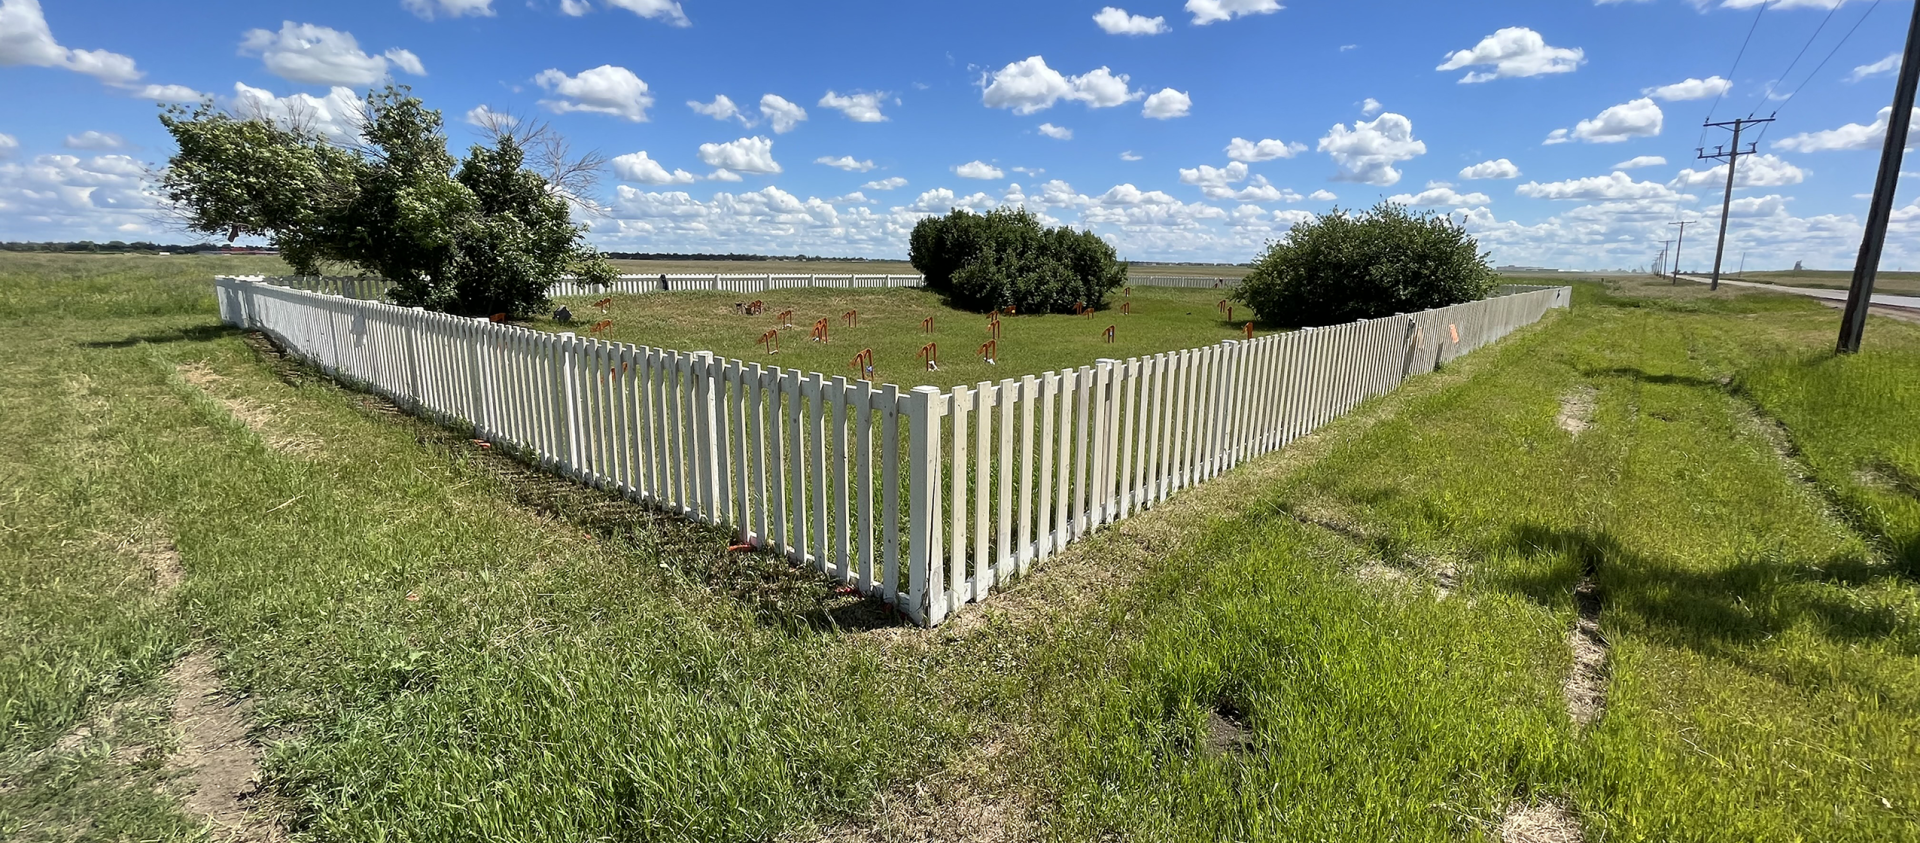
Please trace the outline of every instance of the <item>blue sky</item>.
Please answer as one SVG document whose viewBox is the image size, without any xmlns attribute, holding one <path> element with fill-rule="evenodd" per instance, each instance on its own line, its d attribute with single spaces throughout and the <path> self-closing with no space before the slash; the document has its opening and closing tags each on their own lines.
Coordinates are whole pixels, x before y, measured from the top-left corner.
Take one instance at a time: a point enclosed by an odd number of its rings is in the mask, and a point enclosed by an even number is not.
<svg viewBox="0 0 1920 843">
<path fill-rule="evenodd" d="M 1695 219 L 1684 260 L 1690 269 L 1709 257 L 1723 177 L 1694 159 L 1703 120 L 1780 112 L 1754 158 L 1743 159 L 1727 259 L 1754 267 L 1850 267 L 1878 157 L 1909 0 L 1481 0 L 1471 3 L 1304 0 L 1157 0 L 1150 2 L 794 3 L 675 0 L 373 0 L 353 3 L 205 2 L 190 5 L 72 0 L 0 0 L 0 239 L 190 239 L 166 225 L 151 193 L 151 172 L 170 152 L 154 103 L 210 96 L 221 105 L 319 116 L 341 134 L 352 131 L 341 103 L 390 78 L 444 112 L 456 148 L 478 139 L 468 117 L 480 107 L 544 117 L 576 143 L 614 159 L 600 185 L 591 238 L 607 250 L 904 256 L 906 233 L 925 214 L 1020 204 L 1056 223 L 1092 227 L 1132 260 L 1243 261 L 1309 215 L 1394 199 L 1462 217 L 1498 262 L 1604 269 L 1646 264 L 1679 219 Z M 1903 188 L 1886 266 L 1920 267 L 1920 204 Z"/>
</svg>

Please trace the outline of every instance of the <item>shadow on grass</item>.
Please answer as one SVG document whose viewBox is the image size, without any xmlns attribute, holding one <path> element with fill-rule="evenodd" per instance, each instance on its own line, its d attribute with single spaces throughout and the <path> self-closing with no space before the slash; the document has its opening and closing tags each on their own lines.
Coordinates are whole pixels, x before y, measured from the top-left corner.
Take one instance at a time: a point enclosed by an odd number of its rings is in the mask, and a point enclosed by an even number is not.
<svg viewBox="0 0 1920 843">
<path fill-rule="evenodd" d="M 1609 368 L 1581 369 L 1581 376 L 1592 379 L 1605 378 L 1621 378 L 1643 383 L 1661 385 L 1676 385 L 1725 393 L 1729 392 L 1729 384 L 1721 381 L 1687 375 L 1671 374 L 1654 374 L 1635 367 L 1614 367 Z"/>
<path fill-rule="evenodd" d="M 179 342 L 207 342 L 241 333 L 239 329 L 224 325 L 202 325 L 147 334 L 129 336 L 120 340 L 99 340 L 79 343 L 80 347 L 98 349 L 122 349 L 144 344 L 163 344 Z"/>
<path fill-rule="evenodd" d="M 1712 656 L 1746 661 L 1737 651 L 1757 646 L 1794 627 L 1810 626 L 1822 637 L 1834 643 L 1877 641 L 1911 630 L 1895 608 L 1862 602 L 1846 591 L 1895 574 L 1893 570 L 1856 555 L 1844 554 L 1816 561 L 1798 560 L 1773 552 L 1754 554 L 1726 566 L 1695 569 L 1630 549 L 1609 533 L 1522 524 L 1510 530 L 1503 548 L 1526 558 L 1559 558 L 1574 564 L 1526 566 L 1530 572 L 1494 578 L 1495 584 L 1549 607 L 1563 607 L 1583 572 L 1601 584 L 1607 613 L 1625 613 L 1666 642 Z"/>
</svg>

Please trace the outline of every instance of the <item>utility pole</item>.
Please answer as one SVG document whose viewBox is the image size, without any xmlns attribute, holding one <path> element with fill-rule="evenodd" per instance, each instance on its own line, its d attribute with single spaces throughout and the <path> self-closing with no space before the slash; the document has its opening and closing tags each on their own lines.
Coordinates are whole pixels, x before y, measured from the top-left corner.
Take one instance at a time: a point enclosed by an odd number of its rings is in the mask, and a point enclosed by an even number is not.
<svg viewBox="0 0 1920 843">
<path fill-rule="evenodd" d="M 1920 3 L 1916 3 L 1899 76 L 1880 166 L 1872 199 L 1863 242 L 1855 267 L 1837 349 L 1839 353 L 1855 353 L 1859 351 L 1897 187 L 1910 127 L 1911 115 L 1920 81 Z"/>
<path fill-rule="evenodd" d="M 1742 151 L 1740 138 L 1745 127 L 1774 122 L 1772 117 L 1760 119 L 1737 119 L 1733 121 L 1704 123 L 1705 127 L 1732 128 L 1732 147 L 1716 147 L 1716 153 L 1711 155 L 1704 152 L 1704 147 L 1698 150 L 1698 160 L 1726 160 L 1728 170 L 1719 235 L 1711 286 L 1711 290 L 1717 290 L 1720 278 L 1730 212 L 1731 196 L 1733 190 L 1739 157 L 1757 154 L 1757 144 L 1750 144 L 1748 149 Z"/>
<path fill-rule="evenodd" d="M 1670 253 L 1674 241 L 1671 239 L 1663 241 L 1663 248 L 1660 254 L 1658 265 L 1659 269 L 1655 274 L 1659 276 L 1664 276 L 1668 265 L 1667 258 Z"/>
<path fill-rule="evenodd" d="M 1673 285 L 1677 285 L 1680 272 L 1680 257 L 1684 242 L 1684 234 L 1687 226 L 1698 223 L 1695 221 L 1680 221 L 1667 223 L 1671 226 L 1679 226 L 1679 235 L 1675 246 L 1672 270 Z"/>
</svg>

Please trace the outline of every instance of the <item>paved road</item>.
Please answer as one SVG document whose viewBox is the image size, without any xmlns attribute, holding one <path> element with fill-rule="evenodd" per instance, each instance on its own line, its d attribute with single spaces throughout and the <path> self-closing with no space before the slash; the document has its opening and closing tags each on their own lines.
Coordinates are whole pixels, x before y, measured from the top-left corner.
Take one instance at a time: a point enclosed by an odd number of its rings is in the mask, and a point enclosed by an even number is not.
<svg viewBox="0 0 1920 843">
<path fill-rule="evenodd" d="M 1848 291 L 1825 289 L 1783 286 L 1722 278 L 1721 284 L 1811 297 L 1843 302 L 1848 298 Z M 1920 296 L 1910 296 L 1875 294 L 1872 298 L 1872 303 L 1879 306 L 1920 309 Z M 1704 276 L 1681 274 L 1681 279 L 1702 283 L 1711 283 L 1711 276 Z"/>
</svg>

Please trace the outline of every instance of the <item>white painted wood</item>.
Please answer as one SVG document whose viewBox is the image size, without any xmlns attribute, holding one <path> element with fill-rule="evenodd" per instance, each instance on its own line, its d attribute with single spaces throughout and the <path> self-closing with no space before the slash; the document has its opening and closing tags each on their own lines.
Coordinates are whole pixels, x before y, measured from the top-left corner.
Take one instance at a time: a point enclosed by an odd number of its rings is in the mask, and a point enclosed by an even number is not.
<svg viewBox="0 0 1920 843">
<path fill-rule="evenodd" d="M 1025 575 L 1035 557 L 1033 541 L 1035 493 L 1034 482 L 1036 465 L 1035 432 L 1039 403 L 1037 392 L 1039 381 L 1034 375 L 1026 375 L 1021 379 L 1019 390 L 1021 408 L 1019 457 L 1020 465 L 1020 488 L 1018 499 L 1016 550 L 1015 556 L 1018 575 Z"/>
<path fill-rule="evenodd" d="M 995 427 L 998 434 L 998 457 L 995 469 L 998 480 L 998 491 L 995 502 L 995 563 L 994 580 L 996 584 L 1005 582 L 1012 577 L 1014 570 L 1014 554 L 1012 549 L 1014 508 L 1016 504 L 1013 495 L 1016 468 L 1014 447 L 1015 411 L 1018 400 L 1018 383 L 1011 379 L 1003 379 L 995 390 L 995 403 L 999 412 Z"/>
<path fill-rule="evenodd" d="M 951 483 L 947 504 L 950 512 L 948 537 L 950 542 L 948 610 L 956 612 L 972 591 L 967 572 L 968 460 L 969 419 L 973 398 L 965 386 L 955 386 L 951 394 L 952 445 L 951 468 Z"/>
</svg>

